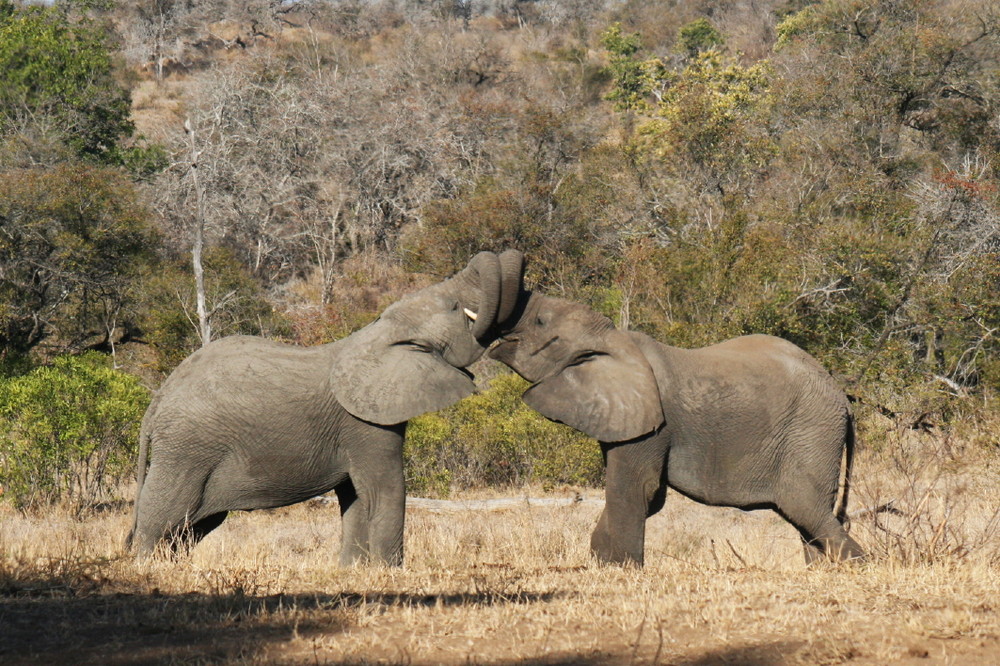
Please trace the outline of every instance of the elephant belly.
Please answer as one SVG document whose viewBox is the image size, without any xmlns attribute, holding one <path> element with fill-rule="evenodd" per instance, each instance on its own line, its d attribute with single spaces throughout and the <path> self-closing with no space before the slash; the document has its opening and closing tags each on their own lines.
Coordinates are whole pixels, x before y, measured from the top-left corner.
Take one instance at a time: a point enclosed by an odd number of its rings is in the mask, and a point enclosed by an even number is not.
<svg viewBox="0 0 1000 666">
<path fill-rule="evenodd" d="M 328 492 L 348 478 L 346 467 L 335 464 L 331 459 L 319 464 L 310 464 L 309 459 L 289 458 L 278 455 L 274 456 L 244 458 L 232 457 L 225 460 L 214 470 L 206 485 L 204 499 L 205 506 L 215 505 L 219 510 L 251 510 L 281 507 L 303 501 Z"/>
<path fill-rule="evenodd" d="M 719 455 L 718 450 L 710 446 L 675 446 L 670 449 L 667 464 L 667 482 L 668 486 L 690 498 L 702 503 L 715 506 L 727 506 L 746 509 L 772 507 L 775 501 L 774 480 L 777 476 L 775 462 L 763 453 L 765 446 L 753 454 L 734 456 Z"/>
</svg>

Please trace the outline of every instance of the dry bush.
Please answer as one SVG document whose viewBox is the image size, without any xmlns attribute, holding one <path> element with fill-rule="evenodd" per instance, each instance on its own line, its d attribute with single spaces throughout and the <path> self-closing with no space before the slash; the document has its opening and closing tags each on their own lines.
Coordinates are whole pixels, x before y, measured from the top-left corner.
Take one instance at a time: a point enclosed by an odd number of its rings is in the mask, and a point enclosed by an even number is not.
<svg viewBox="0 0 1000 666">
<path fill-rule="evenodd" d="M 966 440 L 936 429 L 918 430 L 890 425 L 881 432 L 882 453 L 869 455 L 863 462 L 857 475 L 854 507 L 856 535 L 860 534 L 874 557 L 884 561 L 908 564 L 950 562 L 958 563 L 978 558 L 995 563 L 1000 562 L 1000 504 L 994 470 L 991 475 L 990 452 L 979 444 L 970 446 Z"/>
</svg>

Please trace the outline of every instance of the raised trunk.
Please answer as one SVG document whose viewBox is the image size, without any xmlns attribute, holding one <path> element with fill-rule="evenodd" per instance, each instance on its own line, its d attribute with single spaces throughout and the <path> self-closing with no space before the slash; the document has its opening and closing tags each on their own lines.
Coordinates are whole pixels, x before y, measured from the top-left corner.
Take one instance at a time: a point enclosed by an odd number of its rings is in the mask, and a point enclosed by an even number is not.
<svg viewBox="0 0 1000 666">
<path fill-rule="evenodd" d="M 524 254 L 518 250 L 507 250 L 499 255 L 499 260 L 501 272 L 501 282 L 500 301 L 496 319 L 496 323 L 502 327 L 506 321 L 514 313 L 523 293 L 524 300 L 527 300 L 527 292 L 523 292 Z"/>
<path fill-rule="evenodd" d="M 472 282 L 479 288 L 480 296 L 472 331 L 473 335 L 478 339 L 484 337 L 495 321 L 500 300 L 501 282 L 501 271 L 499 258 L 493 252 L 480 252 L 470 261 L 468 266 L 461 275 Z"/>
</svg>

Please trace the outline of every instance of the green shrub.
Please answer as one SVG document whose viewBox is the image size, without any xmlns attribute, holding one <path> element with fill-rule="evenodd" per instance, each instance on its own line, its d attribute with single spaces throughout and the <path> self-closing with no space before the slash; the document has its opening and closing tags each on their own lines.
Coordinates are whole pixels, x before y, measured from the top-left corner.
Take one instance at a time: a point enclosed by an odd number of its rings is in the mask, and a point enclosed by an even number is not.
<svg viewBox="0 0 1000 666">
<path fill-rule="evenodd" d="M 133 461 L 141 418 L 149 400 L 148 392 L 140 386 L 136 378 L 111 368 L 107 357 L 94 351 L 78 356 L 58 357 L 52 366 L 38 368 L 21 376 L 0 380 L 0 477 L 3 481 L 3 499 L 21 508 L 61 501 L 79 510 L 107 498 L 119 482 L 134 470 Z"/>
<path fill-rule="evenodd" d="M 556 484 L 597 485 L 602 481 L 603 470 L 599 446 L 595 441 L 566 426 L 550 422 L 526 406 L 519 398 L 529 384 L 513 374 L 508 373 L 496 377 L 485 391 L 460 402 L 446 410 L 418 417 L 410 422 L 404 449 L 408 491 L 445 496 L 452 488 L 521 486 L 530 482 L 550 487 Z"/>
<path fill-rule="evenodd" d="M 725 37 L 705 18 L 700 18 L 679 28 L 677 43 L 678 47 L 690 57 L 694 58 L 701 52 L 721 47 L 725 44 Z"/>
<path fill-rule="evenodd" d="M 158 352 L 157 370 L 168 372 L 202 345 L 196 327 L 196 294 L 190 261 L 186 258 L 178 261 L 164 261 L 144 279 L 138 319 L 145 340 Z M 239 334 L 277 336 L 289 333 L 285 322 L 273 311 L 260 284 L 246 272 L 229 249 L 216 247 L 206 249 L 203 260 L 205 276 L 207 306 L 210 313 L 213 339 Z"/>
</svg>

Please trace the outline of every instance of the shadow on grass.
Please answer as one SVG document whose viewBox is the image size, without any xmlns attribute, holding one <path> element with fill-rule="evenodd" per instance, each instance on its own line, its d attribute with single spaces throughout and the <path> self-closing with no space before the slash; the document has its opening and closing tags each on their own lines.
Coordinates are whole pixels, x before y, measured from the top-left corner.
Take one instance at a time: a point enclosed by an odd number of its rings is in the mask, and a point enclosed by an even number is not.
<svg viewBox="0 0 1000 666">
<path fill-rule="evenodd" d="M 196 593 L 177 595 L 119 593 L 85 596 L 41 594 L 0 596 L 0 664 L 70 663 L 147 664 L 170 662 L 192 662 L 202 663 L 267 660 L 267 647 L 297 637 L 334 634 L 350 628 L 355 613 L 393 607 L 475 606 L 545 602 L 556 598 L 558 594 L 502 593 L 495 592 L 440 594 L 371 593 L 245 595 L 239 593 L 215 595 Z"/>
<path fill-rule="evenodd" d="M 735 646 L 682 656 L 657 651 L 654 655 L 647 648 L 637 653 L 632 647 L 610 646 L 605 650 L 596 650 L 586 653 L 558 653 L 512 661 L 492 662 L 471 662 L 500 666 L 611 666 L 641 664 L 669 664 L 673 666 L 780 666 L 797 662 L 794 657 L 805 644 L 800 641 L 777 641 L 752 645 Z"/>
<path fill-rule="evenodd" d="M 803 647 L 804 643 L 800 641 L 777 641 L 746 646 L 736 646 L 715 650 L 699 655 L 685 658 L 670 662 L 679 666 L 724 666 L 728 665 L 753 666 L 779 666 L 785 664 L 792 663 L 795 654 Z"/>
</svg>

